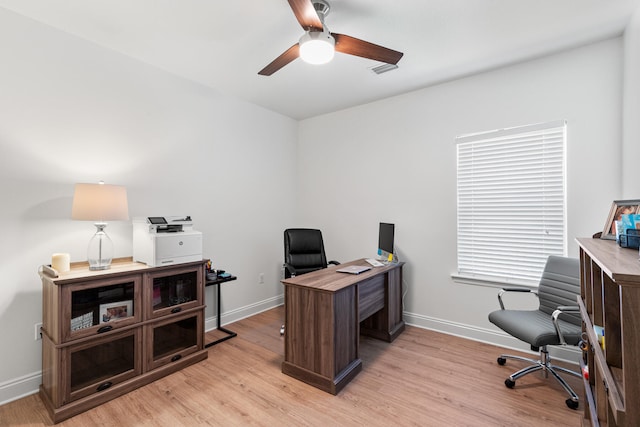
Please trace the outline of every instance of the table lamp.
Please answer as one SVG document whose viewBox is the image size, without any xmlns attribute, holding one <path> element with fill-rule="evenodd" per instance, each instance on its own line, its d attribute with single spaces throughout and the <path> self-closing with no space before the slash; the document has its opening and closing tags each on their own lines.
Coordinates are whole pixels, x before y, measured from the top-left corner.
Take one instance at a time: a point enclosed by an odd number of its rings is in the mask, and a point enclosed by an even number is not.
<svg viewBox="0 0 640 427">
<path fill-rule="evenodd" d="M 97 231 L 89 242 L 87 258 L 90 270 L 102 270 L 109 269 L 112 261 L 114 250 L 113 243 L 105 231 L 107 225 L 106 221 L 128 220 L 128 204 L 125 186 L 108 185 L 101 182 L 97 184 L 79 183 L 75 185 L 72 212 L 72 219 L 94 221 Z"/>
</svg>

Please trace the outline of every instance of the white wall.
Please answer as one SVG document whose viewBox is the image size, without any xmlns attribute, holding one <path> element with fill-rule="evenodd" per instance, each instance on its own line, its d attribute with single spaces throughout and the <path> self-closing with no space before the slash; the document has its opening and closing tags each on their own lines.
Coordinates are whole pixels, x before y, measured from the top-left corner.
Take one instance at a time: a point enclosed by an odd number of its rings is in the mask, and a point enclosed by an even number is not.
<svg viewBox="0 0 640 427">
<path fill-rule="evenodd" d="M 626 199 L 640 199 L 640 166 L 638 165 L 640 157 L 640 77 L 640 31 L 640 8 L 635 11 L 630 21 L 624 35 L 625 60 L 624 67 L 624 86 L 623 103 L 624 107 L 623 124 L 623 148 L 622 152 L 623 158 L 623 192 L 622 196 Z"/>
<path fill-rule="evenodd" d="M 240 279 L 223 288 L 223 313 L 232 312 L 227 320 L 281 303 L 280 267 L 282 262 L 282 230 L 293 222 L 295 205 L 294 190 L 297 122 L 247 103 L 221 95 L 209 89 L 0 9 L 0 163 L 0 187 L 2 236 L 0 250 L 0 341 L 3 345 L 0 367 L 0 403 L 37 389 L 40 382 L 41 344 L 34 340 L 34 324 L 41 321 L 41 285 L 36 271 L 39 265 L 49 263 L 53 252 L 70 252 L 73 261 L 86 260 L 86 246 L 95 229 L 91 223 L 70 220 L 73 185 L 77 182 L 105 182 L 127 186 L 130 216 L 169 215 L 192 215 L 196 229 L 203 232 L 204 254 L 218 266 L 235 273 Z M 131 256 L 131 222 L 111 223 L 107 229 L 115 244 L 116 256 Z M 213 288 L 208 288 L 206 295 L 208 326 L 213 326 Z M 265 284 L 258 285 L 259 273 L 265 273 Z"/>
<path fill-rule="evenodd" d="M 561 119 L 568 121 L 568 223 L 569 255 L 577 257 L 576 237 L 590 236 L 603 228 L 611 202 L 620 191 L 622 41 L 617 38 L 540 59 L 492 71 L 370 104 L 302 121 L 300 127 L 299 165 L 301 224 L 323 228 L 328 257 L 345 260 L 374 255 L 377 247 L 377 223 L 384 220 L 396 223 L 396 242 L 400 259 L 406 262 L 405 320 L 411 323 L 484 340 L 514 344 L 501 338 L 487 320 L 487 313 L 498 308 L 495 288 L 454 283 L 449 276 L 456 271 L 456 148 L 454 142 L 456 135 Z"/>
</svg>

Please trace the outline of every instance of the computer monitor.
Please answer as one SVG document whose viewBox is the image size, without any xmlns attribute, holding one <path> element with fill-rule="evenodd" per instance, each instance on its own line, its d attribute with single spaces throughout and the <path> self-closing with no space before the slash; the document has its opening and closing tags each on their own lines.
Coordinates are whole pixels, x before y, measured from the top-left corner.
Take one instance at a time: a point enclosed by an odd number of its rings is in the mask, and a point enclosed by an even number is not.
<svg viewBox="0 0 640 427">
<path fill-rule="evenodd" d="M 394 258 L 394 237 L 395 225 L 388 223 L 380 223 L 379 228 L 378 256 L 382 258 L 383 260 L 391 262 Z"/>
</svg>

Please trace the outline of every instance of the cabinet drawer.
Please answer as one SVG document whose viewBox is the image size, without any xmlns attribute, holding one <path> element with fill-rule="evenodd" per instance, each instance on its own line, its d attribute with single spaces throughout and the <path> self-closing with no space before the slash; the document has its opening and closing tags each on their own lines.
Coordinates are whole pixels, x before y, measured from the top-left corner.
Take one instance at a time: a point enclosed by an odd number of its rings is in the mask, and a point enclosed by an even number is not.
<svg viewBox="0 0 640 427">
<path fill-rule="evenodd" d="M 145 300 L 147 303 L 145 318 L 152 319 L 178 313 L 203 305 L 203 296 L 202 292 L 203 284 L 203 271 L 204 267 L 201 265 L 182 268 L 173 268 L 169 271 L 151 273 L 145 274 Z"/>
<path fill-rule="evenodd" d="M 378 311 L 384 308 L 385 302 L 385 282 L 384 275 L 379 275 L 358 284 L 358 300 L 359 322 L 364 320 Z"/>
<path fill-rule="evenodd" d="M 102 338 L 79 344 L 75 344 L 56 350 L 60 353 L 61 373 L 60 380 L 62 380 L 59 406 L 87 396 L 105 391 L 114 386 L 141 374 L 142 370 L 140 353 L 141 354 L 142 331 L 141 327 L 129 330 L 118 332 Z M 65 371 L 69 375 L 64 375 Z"/>
<path fill-rule="evenodd" d="M 60 319 L 62 323 L 55 334 L 56 328 L 50 329 L 48 325 L 43 324 L 43 328 L 56 343 L 60 344 L 81 338 L 98 334 L 134 324 L 141 321 L 143 307 L 139 304 L 141 291 L 141 275 L 135 275 L 64 286 L 59 299 Z"/>
<path fill-rule="evenodd" d="M 145 326 L 145 334 L 146 364 L 145 371 L 152 370 L 170 363 L 176 362 L 182 358 L 203 348 L 203 333 L 204 329 L 203 314 L 203 309 L 170 317 L 158 321 L 150 325 Z"/>
</svg>

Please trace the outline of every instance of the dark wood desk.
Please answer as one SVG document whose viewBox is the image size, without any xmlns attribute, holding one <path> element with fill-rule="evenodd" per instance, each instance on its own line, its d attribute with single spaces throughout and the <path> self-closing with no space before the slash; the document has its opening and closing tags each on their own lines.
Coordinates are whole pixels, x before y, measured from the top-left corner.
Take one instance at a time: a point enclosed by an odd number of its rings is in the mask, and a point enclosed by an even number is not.
<svg viewBox="0 0 640 427">
<path fill-rule="evenodd" d="M 406 327 L 402 317 L 402 262 L 375 268 L 357 275 L 336 272 L 336 269 L 351 265 L 369 265 L 362 259 L 283 280 L 285 288 L 285 357 L 282 366 L 282 372 L 332 394 L 337 394 L 362 368 L 362 362 L 359 356 L 359 333 L 391 343 Z"/>
</svg>

